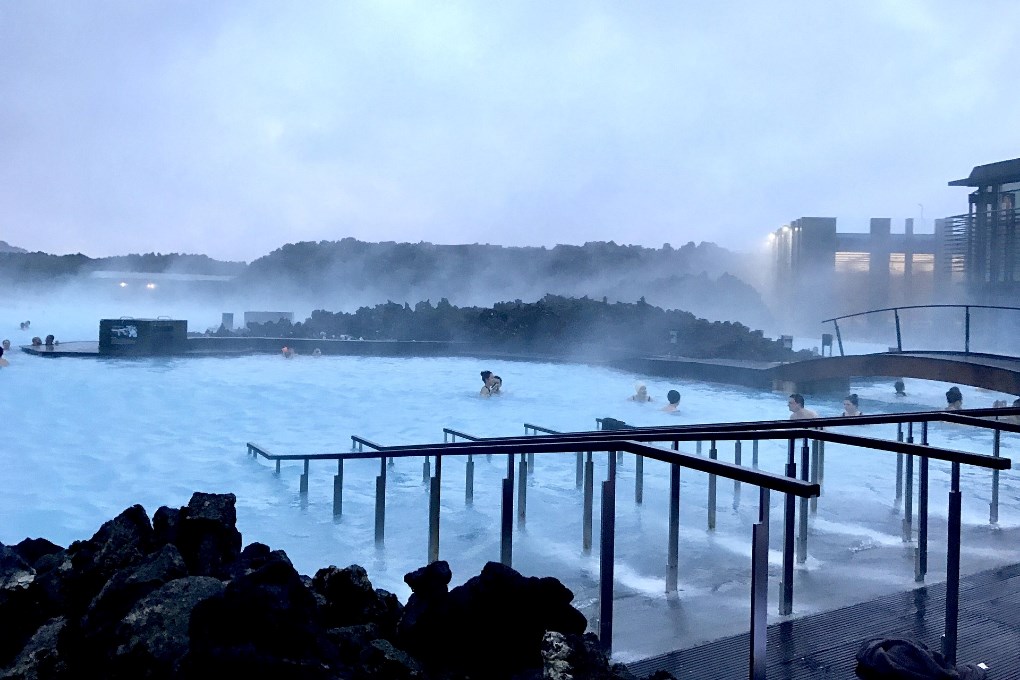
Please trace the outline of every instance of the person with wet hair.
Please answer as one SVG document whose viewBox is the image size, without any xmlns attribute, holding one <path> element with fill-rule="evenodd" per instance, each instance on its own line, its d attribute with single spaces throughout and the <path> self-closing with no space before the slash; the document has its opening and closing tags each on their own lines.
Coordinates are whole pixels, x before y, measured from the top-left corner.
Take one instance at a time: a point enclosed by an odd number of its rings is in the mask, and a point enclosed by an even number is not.
<svg viewBox="0 0 1020 680">
<path fill-rule="evenodd" d="M 9 339 L 4 339 L 2 342 L 2 347 L 5 352 L 9 352 L 11 348 L 11 343 Z"/>
<path fill-rule="evenodd" d="M 45 337 L 45 347 L 52 350 L 55 344 L 57 344 L 55 340 L 55 335 L 50 334 Z"/>
<path fill-rule="evenodd" d="M 491 384 L 489 388 L 489 392 L 490 396 L 496 396 L 501 395 L 502 382 L 502 378 L 500 376 L 493 374 Z"/>
<path fill-rule="evenodd" d="M 673 412 L 677 411 L 681 397 L 680 393 L 676 390 L 668 390 L 667 396 L 668 404 L 661 409 L 663 412 Z"/>
<path fill-rule="evenodd" d="M 863 415 L 859 408 L 859 399 L 857 393 L 851 393 L 844 398 L 843 402 L 844 410 L 842 416 L 859 416 Z"/>
<path fill-rule="evenodd" d="M 31 341 L 31 345 L 34 347 L 41 347 L 42 345 L 42 340 L 38 336 L 34 336 Z"/>
<path fill-rule="evenodd" d="M 963 409 L 963 394 L 957 386 L 952 386 L 946 393 L 947 405 L 945 409 L 947 411 L 955 411 Z"/>
<path fill-rule="evenodd" d="M 481 371 L 481 391 L 478 392 L 478 397 L 482 397 L 487 399 L 491 397 L 495 394 L 499 394 L 499 389 L 498 387 L 494 394 L 493 387 L 498 377 L 502 387 L 504 380 L 497 375 L 493 375 L 493 371 Z"/>
<path fill-rule="evenodd" d="M 647 393 L 647 388 L 645 384 L 638 381 L 635 385 L 635 394 L 628 398 L 629 400 L 643 403 L 652 401 L 652 398 Z"/>
<path fill-rule="evenodd" d="M 904 380 L 899 379 L 894 382 L 895 397 L 902 397 L 906 396 Z"/>
<path fill-rule="evenodd" d="M 817 413 L 810 409 L 805 408 L 805 404 L 804 397 L 798 393 L 793 393 L 788 398 L 788 407 L 791 413 L 790 420 L 796 420 L 818 418 Z"/>
</svg>

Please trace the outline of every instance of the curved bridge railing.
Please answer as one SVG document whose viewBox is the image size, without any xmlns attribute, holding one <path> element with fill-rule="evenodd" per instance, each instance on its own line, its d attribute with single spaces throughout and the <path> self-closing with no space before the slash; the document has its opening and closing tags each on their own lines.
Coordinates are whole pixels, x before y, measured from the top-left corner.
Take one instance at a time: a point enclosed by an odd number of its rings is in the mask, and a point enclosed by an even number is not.
<svg viewBox="0 0 1020 680">
<path fill-rule="evenodd" d="M 903 352 L 902 333 L 900 311 L 915 309 L 958 309 L 963 311 L 964 319 L 963 353 L 970 354 L 971 338 L 971 309 L 989 309 L 1007 311 L 1020 311 L 1020 307 L 966 304 L 931 304 L 929 305 L 913 305 L 883 308 L 845 315 L 823 320 L 822 323 L 833 323 L 837 342 L 841 356 L 845 356 L 841 333 L 838 321 L 847 319 L 883 313 L 892 312 L 894 316 L 896 336 L 896 351 Z"/>
</svg>

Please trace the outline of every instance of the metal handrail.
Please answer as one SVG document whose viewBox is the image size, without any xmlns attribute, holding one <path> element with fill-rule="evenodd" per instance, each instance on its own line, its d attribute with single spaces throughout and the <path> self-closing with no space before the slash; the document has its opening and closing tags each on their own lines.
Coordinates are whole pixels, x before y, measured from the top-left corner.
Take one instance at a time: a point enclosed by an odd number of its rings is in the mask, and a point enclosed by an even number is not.
<svg viewBox="0 0 1020 680">
<path fill-rule="evenodd" d="M 897 344 L 897 352 L 902 352 L 902 337 L 899 311 L 910 309 L 947 308 L 963 308 L 965 312 L 964 354 L 970 354 L 970 309 L 991 309 L 1013 311 L 1020 311 L 1020 307 L 973 304 L 931 304 L 927 305 L 910 305 L 877 309 L 845 315 L 823 320 L 822 324 L 830 322 L 834 323 L 834 328 L 841 356 L 845 356 L 838 320 L 868 315 L 876 313 L 892 311 L 894 314 Z"/>
<path fill-rule="evenodd" d="M 385 451 L 391 447 L 381 445 L 356 435 L 351 435 L 352 445 L 352 449 L 354 446 L 363 447 L 368 447 L 373 450 L 378 451 Z"/>
<path fill-rule="evenodd" d="M 839 316 L 829 319 L 822 320 L 822 323 L 826 323 L 839 320 L 881 312 L 909 309 L 932 308 L 971 308 L 994 309 L 1020 311 L 1020 307 L 972 304 L 931 304 L 927 305 L 908 305 L 876 309 L 845 315 Z"/>
<path fill-rule="evenodd" d="M 471 435 L 449 428 L 443 428 L 444 437 L 444 441 L 447 435 L 451 435 L 455 437 L 459 437 L 468 441 L 480 441 L 482 438 Z"/>
<path fill-rule="evenodd" d="M 1014 415 L 1019 409 L 990 409 L 948 413 L 938 412 L 810 419 L 806 421 L 784 421 L 636 429 L 482 439 L 444 427 L 444 435 L 453 434 L 470 441 L 391 447 L 375 452 L 274 454 L 254 443 L 248 443 L 249 454 L 279 462 L 283 460 L 303 460 L 302 492 L 306 494 L 309 460 L 337 459 L 340 484 L 344 459 L 435 457 L 435 476 L 430 479 L 429 524 L 429 561 L 438 560 L 441 457 L 480 454 L 507 454 L 507 477 L 503 479 L 502 560 L 509 565 L 514 456 L 589 451 L 609 451 L 609 478 L 602 486 L 602 538 L 600 562 L 600 637 L 608 647 L 612 639 L 612 593 L 615 538 L 616 451 L 665 462 L 672 466 L 670 497 L 671 509 L 668 583 L 675 573 L 673 554 L 676 549 L 673 505 L 679 502 L 679 469 L 685 467 L 710 474 L 710 505 L 715 475 L 760 487 L 759 517 L 753 528 L 750 675 L 754 678 L 764 678 L 768 559 L 769 491 L 786 494 L 784 521 L 784 548 L 781 613 L 792 612 L 793 545 L 795 496 L 801 498 L 801 529 L 798 547 L 806 555 L 806 503 L 820 494 L 820 483 L 808 479 L 808 441 L 830 442 L 922 458 L 922 498 L 927 505 L 927 460 L 932 459 L 952 462 L 947 559 L 947 603 L 943 654 L 955 663 L 958 617 L 961 517 L 960 464 L 968 464 L 997 471 L 1011 469 L 1011 459 L 991 456 L 928 446 L 927 422 L 943 421 L 1019 432 L 1015 424 L 981 419 L 977 415 Z M 755 469 L 717 460 L 715 441 L 766 440 L 786 439 L 789 443 L 785 476 Z M 923 423 L 922 444 L 881 439 L 825 430 L 821 426 L 877 424 L 893 422 Z M 679 442 L 713 440 L 709 458 L 679 451 Z M 382 534 L 380 506 L 384 505 L 385 471 L 377 479 L 377 541 Z M 926 510 L 920 552 L 923 566 L 927 563 Z M 795 452 L 797 440 L 803 440 L 801 474 L 798 480 Z M 643 442 L 672 441 L 675 450 L 666 450 Z"/>
<path fill-rule="evenodd" d="M 528 423 L 524 423 L 525 432 L 529 429 L 533 430 L 537 433 L 538 432 L 542 432 L 548 434 L 560 434 L 560 431 L 554 430 Z"/>
</svg>

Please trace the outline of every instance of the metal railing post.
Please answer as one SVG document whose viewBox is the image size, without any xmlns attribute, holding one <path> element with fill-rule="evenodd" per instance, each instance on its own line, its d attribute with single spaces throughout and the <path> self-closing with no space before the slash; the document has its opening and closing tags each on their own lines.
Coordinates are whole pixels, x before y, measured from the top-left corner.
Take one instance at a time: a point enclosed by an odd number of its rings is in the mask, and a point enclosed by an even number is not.
<svg viewBox="0 0 1020 680">
<path fill-rule="evenodd" d="M 779 610 L 779 615 L 787 615 L 792 614 L 795 526 L 795 496 L 788 492 L 785 496 L 784 521 L 783 562 L 782 569 L 783 574 L 780 586 L 781 592 Z M 788 443 L 788 457 L 785 473 L 788 478 L 797 479 L 795 456 L 796 442 L 793 438 Z"/>
<path fill-rule="evenodd" d="M 583 484 L 583 471 L 584 465 L 582 452 L 577 452 L 576 457 L 576 463 L 575 484 L 576 488 L 581 488 Z"/>
<path fill-rule="evenodd" d="M 679 532 L 680 475 L 681 471 L 680 466 L 671 463 L 670 470 L 669 509 L 668 514 L 668 539 L 666 589 L 666 593 L 675 593 L 678 589 Z M 678 450 L 679 441 L 673 441 L 673 449 Z"/>
<path fill-rule="evenodd" d="M 526 455 L 521 453 L 518 468 L 518 522 L 522 524 L 526 521 L 526 509 L 527 481 L 528 471 Z"/>
<path fill-rule="evenodd" d="M 280 459 L 276 459 L 275 464 L 275 473 L 278 477 L 281 471 L 281 463 Z"/>
<path fill-rule="evenodd" d="M 710 474 L 708 480 L 708 492 L 707 511 L 708 515 L 707 520 L 709 530 L 714 530 L 716 526 L 717 496 L 717 478 L 715 474 Z M 717 460 L 718 456 L 716 445 L 716 441 L 712 439 L 709 451 L 709 458 L 712 460 Z"/>
<path fill-rule="evenodd" d="M 896 484 L 895 507 L 898 509 L 902 500 L 903 494 L 903 471 L 904 465 L 902 453 L 896 453 Z M 901 422 L 897 424 L 897 442 L 904 442 L 903 424 Z"/>
<path fill-rule="evenodd" d="M 997 524 L 999 517 L 999 493 L 1000 475 L 999 470 L 993 468 L 992 475 L 992 485 L 989 520 L 990 524 Z M 993 455 L 996 459 L 1000 457 L 1001 430 L 995 429 L 993 435 Z"/>
<path fill-rule="evenodd" d="M 740 499 L 741 485 L 739 480 L 734 480 L 733 483 L 734 487 L 733 494 L 733 510 L 739 509 Z M 738 466 L 742 464 L 742 445 L 740 440 L 734 441 L 734 463 Z"/>
<path fill-rule="evenodd" d="M 441 455 L 436 455 L 435 475 L 430 480 L 429 525 L 429 547 L 428 564 L 438 561 L 439 557 L 440 523 L 440 499 L 441 477 Z"/>
<path fill-rule="evenodd" d="M 643 469 L 644 457 L 637 454 L 635 464 L 635 501 L 639 506 L 643 501 Z"/>
<path fill-rule="evenodd" d="M 809 504 L 807 497 L 801 497 L 799 505 L 799 521 L 797 543 L 797 563 L 802 564 L 806 563 L 807 553 L 808 514 Z M 809 448 L 807 438 L 804 438 L 801 450 L 801 462 L 800 479 L 803 481 L 809 481 Z"/>
<path fill-rule="evenodd" d="M 333 516 L 342 516 L 343 488 L 343 458 L 337 459 L 337 473 L 334 477 L 333 496 Z"/>
<path fill-rule="evenodd" d="M 900 318 L 898 313 L 898 309 L 894 309 L 895 321 L 897 344 L 897 348 L 898 352 L 902 352 L 902 342 L 901 329 Z"/>
<path fill-rule="evenodd" d="M 949 507 L 947 533 L 947 570 L 945 632 L 942 638 L 942 652 L 950 664 L 955 665 L 957 652 L 958 616 L 959 611 L 961 519 L 960 464 L 953 461 L 951 473 L 951 490 L 949 496 Z"/>
<path fill-rule="evenodd" d="M 423 482 L 428 483 L 431 478 L 430 464 L 430 460 L 428 456 L 425 456 L 423 464 Z"/>
<path fill-rule="evenodd" d="M 375 518 L 375 540 L 378 544 L 384 541 L 385 523 L 385 502 L 386 480 L 386 458 L 384 456 L 380 458 L 380 473 L 376 479 Z"/>
<path fill-rule="evenodd" d="M 752 534 L 751 601 L 750 652 L 749 675 L 750 680 L 766 680 L 767 603 L 768 583 L 769 515 L 770 491 L 766 488 L 759 487 L 759 521 L 753 525 Z"/>
<path fill-rule="evenodd" d="M 965 354 L 970 354 L 970 307 L 965 305 Z"/>
<path fill-rule="evenodd" d="M 501 563 L 507 566 L 512 566 L 512 540 L 513 518 L 513 499 L 514 475 L 513 454 L 507 454 L 507 471 L 506 476 L 502 481 L 501 514 L 501 554 L 500 559 Z"/>
<path fill-rule="evenodd" d="M 299 493 L 306 496 L 308 492 L 309 470 L 309 458 L 304 458 L 303 472 L 300 477 L 299 486 Z"/>
<path fill-rule="evenodd" d="M 468 459 L 466 465 L 465 498 L 465 502 L 468 506 L 473 504 L 474 471 L 474 463 L 472 454 L 468 454 Z"/>
<path fill-rule="evenodd" d="M 819 483 L 820 442 L 817 440 L 812 440 L 811 447 L 811 456 L 810 481 L 814 483 Z M 809 506 L 811 514 L 816 514 L 818 497 L 809 498 Z"/>
<path fill-rule="evenodd" d="M 918 535 L 915 564 L 915 582 L 922 582 L 927 574 L 928 532 L 929 460 L 927 456 L 922 456 L 919 461 L 918 515 Z M 921 442 L 922 446 L 928 446 L 928 421 L 923 421 L 922 426 L 922 437 Z"/>
<path fill-rule="evenodd" d="M 535 453 L 529 453 L 527 458 L 528 466 L 528 472 L 533 473 L 534 471 Z"/>
<path fill-rule="evenodd" d="M 590 551 L 592 546 L 593 522 L 593 508 L 594 466 L 592 452 L 587 452 L 587 459 L 585 463 L 583 495 L 583 512 L 582 523 L 583 527 L 582 546 L 584 552 Z"/>
<path fill-rule="evenodd" d="M 753 469 L 758 469 L 759 465 L 759 440 L 755 439 L 752 443 L 752 465 Z"/>
<path fill-rule="evenodd" d="M 607 654 L 611 654 L 612 646 L 613 624 L 614 563 L 615 555 L 615 478 L 602 482 L 601 534 L 600 539 L 600 568 L 599 635 L 601 643 Z M 616 452 L 611 452 L 614 457 Z"/>
<path fill-rule="evenodd" d="M 833 320 L 837 341 L 841 356 L 845 356 L 844 349 L 838 324 L 835 320 Z"/>
<path fill-rule="evenodd" d="M 905 467 L 904 490 L 904 517 L 902 521 L 902 540 L 905 542 L 912 542 L 913 504 L 913 466 L 914 456 L 907 453 Z M 913 443 L 913 423 L 909 421 L 908 426 L 907 443 Z"/>
</svg>

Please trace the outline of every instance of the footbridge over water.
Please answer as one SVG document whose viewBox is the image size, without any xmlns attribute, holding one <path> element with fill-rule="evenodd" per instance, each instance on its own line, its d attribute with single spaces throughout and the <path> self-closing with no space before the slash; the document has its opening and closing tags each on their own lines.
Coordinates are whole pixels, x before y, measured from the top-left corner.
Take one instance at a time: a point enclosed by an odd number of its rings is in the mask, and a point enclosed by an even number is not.
<svg viewBox="0 0 1020 680">
<path fill-rule="evenodd" d="M 823 336 L 823 356 L 809 360 L 778 365 L 768 369 L 775 381 L 798 386 L 833 385 L 839 381 L 865 377 L 907 377 L 943 381 L 1020 395 L 1020 356 L 1009 352 L 1016 350 L 1018 336 L 1010 332 L 1011 325 L 1020 320 L 1020 308 L 984 305 L 923 305 L 878 309 L 824 320 L 833 325 L 839 356 L 832 356 L 831 336 Z M 895 344 L 885 352 L 852 355 L 844 352 L 843 333 L 848 321 L 858 322 L 864 319 L 873 330 L 881 314 L 895 333 Z M 982 343 L 1001 346 L 1000 353 L 972 351 L 973 341 L 972 319 L 978 315 L 987 328 L 981 333 Z M 904 349 L 903 317 L 912 317 L 913 338 L 924 349 Z M 940 317 L 918 324 L 918 317 L 925 314 Z M 824 356 L 825 347 L 830 348 L 830 356 Z"/>
</svg>

